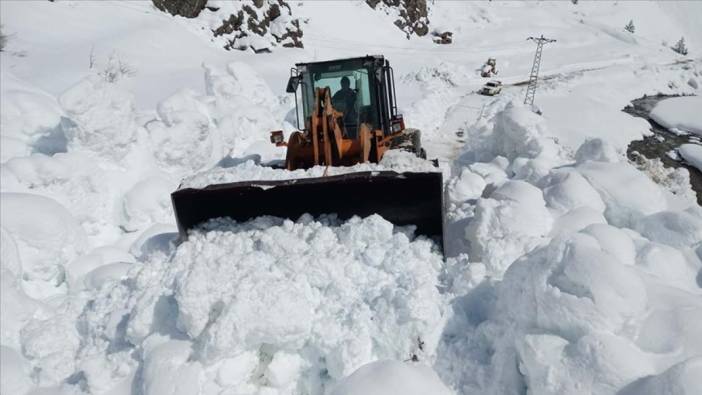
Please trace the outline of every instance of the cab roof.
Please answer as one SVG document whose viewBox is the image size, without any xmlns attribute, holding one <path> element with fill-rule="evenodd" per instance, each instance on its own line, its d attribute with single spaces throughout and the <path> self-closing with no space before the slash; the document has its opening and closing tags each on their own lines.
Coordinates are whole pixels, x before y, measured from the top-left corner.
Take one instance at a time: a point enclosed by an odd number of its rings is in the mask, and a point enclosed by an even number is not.
<svg viewBox="0 0 702 395">
<path fill-rule="evenodd" d="M 343 63 L 351 62 L 368 60 L 369 61 L 375 61 L 384 62 L 384 55 L 367 55 L 366 56 L 349 58 L 335 59 L 323 61 L 309 62 L 296 63 L 295 66 L 297 67 L 304 66 L 308 66 L 325 65 Z"/>
</svg>

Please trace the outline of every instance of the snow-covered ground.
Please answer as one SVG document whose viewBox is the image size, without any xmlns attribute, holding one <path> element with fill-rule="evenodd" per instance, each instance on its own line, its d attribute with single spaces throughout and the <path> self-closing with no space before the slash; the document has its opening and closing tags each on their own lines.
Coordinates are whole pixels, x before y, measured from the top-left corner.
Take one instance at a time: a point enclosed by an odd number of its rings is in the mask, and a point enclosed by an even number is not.
<svg viewBox="0 0 702 395">
<path fill-rule="evenodd" d="M 304 49 L 276 48 L 270 55 L 225 50 L 200 29 L 202 23 L 161 13 L 148 2 L 67 1 L 0 2 L 0 22 L 9 42 L 0 56 L 1 170 L 0 394 L 387 394 L 399 388 L 416 393 L 555 394 L 695 394 L 702 387 L 702 214 L 683 176 L 661 183 L 660 175 L 638 170 L 625 159 L 627 143 L 648 133 L 648 122 L 620 111 L 632 99 L 656 93 L 698 95 L 702 80 L 702 2 L 434 2 L 430 12 L 431 29 L 453 31 L 453 45 L 435 45 L 429 37 L 407 39 L 389 16 L 358 1 L 291 1 L 294 16 L 304 19 Z M 409 126 L 420 128 L 430 158 L 438 158 L 446 184 L 445 257 L 432 242 L 375 216 L 341 221 L 332 216 L 289 221 L 263 217 L 244 223 L 215 220 L 178 245 L 169 194 L 181 184 L 199 187 L 210 182 L 320 176 L 324 168 L 292 173 L 261 165 L 285 154 L 267 141 L 269 130 L 294 131 L 294 102 L 283 94 L 290 67 L 296 62 L 371 54 L 384 54 L 394 66 L 400 107 Z M 661 124 L 693 132 L 700 113 L 697 97 L 663 100 L 654 118 Z M 521 105 L 535 47 L 526 37 L 542 35 L 559 40 L 545 47 L 536 101 L 542 117 Z M 381 162 L 333 172 L 387 169 L 425 171 L 433 167 L 399 152 Z M 488 57 L 495 57 L 504 92 L 496 98 L 475 94 L 484 81 L 477 71 Z M 700 159 L 698 144 L 678 150 L 691 165 Z M 690 54 L 682 57 L 669 48 L 684 35 Z M 637 25 L 634 35 L 622 29 L 630 19 Z"/>
</svg>

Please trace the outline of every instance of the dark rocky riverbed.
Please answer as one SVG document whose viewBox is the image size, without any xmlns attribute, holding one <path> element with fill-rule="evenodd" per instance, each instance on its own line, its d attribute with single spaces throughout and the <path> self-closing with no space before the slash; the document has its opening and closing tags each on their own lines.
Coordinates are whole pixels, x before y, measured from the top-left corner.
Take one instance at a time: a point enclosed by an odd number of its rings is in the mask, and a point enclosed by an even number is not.
<svg viewBox="0 0 702 395">
<path fill-rule="evenodd" d="M 646 136 L 641 140 L 632 141 L 628 146 L 627 153 L 629 160 L 636 162 L 639 154 L 649 159 L 660 159 L 665 167 L 677 168 L 682 167 L 687 169 L 690 175 L 690 181 L 692 188 L 697 193 L 697 200 L 698 204 L 702 205 L 702 172 L 694 167 L 687 164 L 684 161 L 675 159 L 668 154 L 672 151 L 675 152 L 680 145 L 689 143 L 694 144 L 701 144 L 700 137 L 692 134 L 679 135 L 671 132 L 651 119 L 649 115 L 653 107 L 661 100 L 674 96 L 658 94 L 654 96 L 646 96 L 633 100 L 630 105 L 624 108 L 623 111 L 631 115 L 646 119 L 650 123 L 652 135 Z"/>
</svg>

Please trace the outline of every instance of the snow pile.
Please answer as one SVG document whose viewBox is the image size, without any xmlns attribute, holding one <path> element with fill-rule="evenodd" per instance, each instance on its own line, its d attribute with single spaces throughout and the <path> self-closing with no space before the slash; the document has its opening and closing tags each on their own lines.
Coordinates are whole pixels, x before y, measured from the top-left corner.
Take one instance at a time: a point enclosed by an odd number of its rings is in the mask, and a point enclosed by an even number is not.
<svg viewBox="0 0 702 395">
<path fill-rule="evenodd" d="M 472 247 L 470 254 L 472 258 L 485 264 L 489 273 L 501 273 L 515 259 L 537 246 L 550 231 L 553 220 L 546 208 L 545 202 L 539 189 L 523 181 L 508 181 L 501 186 L 491 194 L 489 199 L 479 199 L 475 209 L 475 216 L 465 231 L 465 235 L 468 239 Z"/>
<path fill-rule="evenodd" d="M 26 361 L 19 353 L 10 347 L 0 346 L 0 366 L 2 366 L 3 373 L 0 379 L 0 391 L 4 394 L 23 394 L 28 392 L 33 386 L 28 374 L 29 372 L 29 367 Z"/>
<path fill-rule="evenodd" d="M 211 166 L 218 156 L 222 156 L 221 146 L 217 140 L 216 130 L 207 108 L 194 91 L 184 90 L 173 95 L 158 104 L 157 110 L 160 120 L 146 124 L 147 129 L 154 144 L 154 154 L 158 162 L 165 168 L 179 168 L 185 170 L 197 170 L 207 166 Z"/>
<path fill-rule="evenodd" d="M 205 67 L 205 85 L 207 94 L 214 97 L 212 112 L 213 118 L 219 129 L 222 136 L 222 142 L 229 151 L 230 156 L 239 157 L 255 153 L 268 158 L 280 158 L 283 154 L 284 150 L 274 147 L 269 141 L 269 131 L 284 129 L 291 130 L 293 125 L 281 125 L 280 121 L 290 109 L 290 103 L 285 102 L 275 95 L 268 85 L 252 67 L 240 61 L 227 64 L 226 73 L 213 67 Z"/>
<path fill-rule="evenodd" d="M 2 229 L 2 244 L 3 248 L 2 257 L 2 267 L 0 271 L 0 308 L 3 312 L 3 317 L 0 327 L 2 331 L 0 341 L 3 346 L 11 347 L 19 350 L 21 346 L 20 335 L 21 329 L 30 321 L 34 318 L 34 313 L 41 307 L 41 303 L 29 297 L 22 288 L 21 281 L 21 271 L 18 271 L 20 263 L 16 244 L 4 229 Z"/>
<path fill-rule="evenodd" d="M 370 163 L 358 164 L 353 166 L 337 167 L 316 166 L 309 169 L 299 169 L 291 171 L 261 165 L 259 157 L 255 156 L 236 161 L 229 167 L 216 167 L 193 175 L 184 179 L 181 184 L 180 188 L 203 188 L 207 185 L 257 180 L 281 180 L 339 175 L 358 172 L 376 171 L 415 172 L 441 172 L 431 162 L 418 158 L 414 153 L 398 150 L 387 151 L 379 164 Z"/>
<path fill-rule="evenodd" d="M 172 217 L 172 211 L 170 197 L 170 193 L 177 189 L 177 184 L 164 177 L 153 176 L 137 182 L 124 196 L 122 202 L 123 216 L 119 226 L 128 231 L 135 231 L 141 229 L 145 229 L 153 223 L 168 223 Z"/>
<path fill-rule="evenodd" d="M 699 259 L 692 257 L 685 257 L 676 250 L 645 239 L 633 232 L 602 224 L 596 224 L 570 236 L 556 238 L 547 246 L 536 250 L 514 263 L 487 297 L 478 287 L 458 302 L 465 314 L 479 313 L 483 321 L 467 323 L 468 332 L 451 332 L 452 336 L 464 337 L 446 349 L 451 356 L 470 355 L 468 365 L 452 365 L 464 373 L 456 382 L 463 392 L 516 393 L 523 385 L 540 394 L 573 393 L 613 393 L 639 378 L 660 373 L 674 365 L 681 369 L 702 352 L 696 333 L 702 328 L 702 306 L 699 288 L 692 280 L 700 269 Z M 665 385 L 668 390 L 685 387 L 685 380 L 696 384 L 690 388 L 699 388 L 700 378 L 678 377 Z M 483 382 L 472 378 L 478 371 L 488 379 Z"/>
<path fill-rule="evenodd" d="M 66 128 L 65 133 L 71 149 L 85 149 L 105 158 L 121 159 L 128 153 L 130 146 L 135 140 L 136 124 L 134 102 L 133 96 L 124 85 L 127 75 L 125 70 L 121 69 L 116 60 L 112 60 L 107 69 L 102 72 L 87 77 L 61 95 L 59 102 L 74 124 Z"/>
<path fill-rule="evenodd" d="M 7 263 L 3 260 L 3 270 L 7 264 L 8 269 L 28 280 L 34 280 L 52 282 L 59 284 L 63 281 L 65 266 L 85 250 L 87 240 L 84 231 L 68 211 L 54 200 L 42 196 L 17 193 L 1 193 L 0 197 L 2 214 L 2 227 L 7 233 L 3 232 L 3 239 L 7 241 L 8 254 L 13 255 L 12 250 L 16 249 L 16 258 L 8 258 Z"/>
<path fill-rule="evenodd" d="M 128 189 L 133 181 L 124 175 L 138 173 L 146 169 L 138 169 L 129 172 L 108 162 L 103 162 L 92 157 L 93 152 L 77 152 L 61 153 L 50 156 L 39 154 L 11 159 L 0 167 L 2 174 L 2 192 L 17 192 L 42 195 L 55 200 L 69 210 L 73 218 L 77 220 L 90 237 L 113 235 L 118 231 L 116 220 L 120 217 L 118 209 L 122 198 L 121 190 Z M 147 200 L 142 204 L 149 205 Z"/>
<path fill-rule="evenodd" d="M 686 133 L 692 133 L 702 135 L 702 115 L 699 109 L 702 108 L 702 97 L 696 96 L 686 96 L 682 97 L 674 97 L 660 101 L 653 109 L 650 114 L 651 118 L 661 125 L 671 130 Z"/>
<path fill-rule="evenodd" d="M 245 392 L 265 389 L 285 393 L 322 393 L 323 389 L 365 364 L 378 359 L 433 361 L 443 316 L 441 298 L 436 287 L 441 258 L 432 242 L 423 238 L 414 239 L 407 229 L 398 229 L 378 216 L 340 222 L 332 218 L 313 219 L 305 216 L 296 222 L 265 217 L 239 225 L 227 220 L 212 221 L 189 235 L 189 239 L 173 251 L 170 259 L 158 252 L 139 269 L 130 271 L 128 279 L 103 286 L 78 320 L 86 341 L 79 354 L 116 369 L 110 350 L 120 346 L 133 349 L 142 368 L 142 389 L 145 394 L 172 393 L 195 393 L 209 389 Z M 104 386 L 103 378 L 86 372 L 88 387 Z"/>
<path fill-rule="evenodd" d="M 282 129 L 278 120 L 283 118 L 287 108 L 273 93 L 268 86 L 249 65 L 239 62 L 227 64 L 226 71 L 210 66 L 204 66 L 206 95 L 200 95 L 191 90 L 181 90 L 158 104 L 157 111 L 159 118 L 145 124 L 151 138 L 156 159 L 165 170 L 176 170 L 186 174 L 213 166 L 225 155 L 236 157 L 243 157 L 251 153 L 256 153 L 268 160 L 278 159 L 284 154 L 284 150 L 274 147 L 268 140 L 270 131 Z"/>
<path fill-rule="evenodd" d="M 4 162 L 13 157 L 25 156 L 42 147 L 40 143 L 58 132 L 59 126 L 63 113 L 56 100 L 52 96 L 21 81 L 3 68 L 1 72 L 3 84 L 0 88 L 0 123 L 2 127 L 2 135 L 0 139 L 0 162 Z"/>
<path fill-rule="evenodd" d="M 483 261 L 490 274 L 500 276 L 513 260 L 541 244 L 552 229 L 554 219 L 549 213 L 543 193 L 534 183 L 547 175 L 550 169 L 567 161 L 567 157 L 554 142 L 546 137 L 543 123 L 538 116 L 524 108 L 513 103 L 497 103 L 496 106 L 505 107 L 488 121 L 477 124 L 469 132 L 466 145 L 454 165 L 455 178 L 448 183 L 449 215 L 456 223 L 460 218 L 473 217 L 469 225 L 461 232 L 465 238 L 465 242 L 453 241 L 461 247 L 451 247 L 468 250 L 472 260 Z M 567 192 L 560 192 L 554 184 L 554 194 L 566 195 L 555 199 L 579 199 L 569 197 Z M 561 205 L 569 204 L 565 200 Z"/>
<path fill-rule="evenodd" d="M 441 381 L 433 370 L 426 366 L 408 364 L 396 361 L 389 360 L 374 362 L 363 366 L 335 386 L 331 393 L 333 395 L 389 395 L 393 394 L 416 395 L 430 394 L 435 395 L 447 395 L 451 393 Z"/>
<path fill-rule="evenodd" d="M 487 116 L 471 127 L 466 138 L 467 143 L 462 152 L 456 160 L 457 165 L 469 164 L 475 162 L 488 162 L 498 157 L 505 157 L 509 162 L 509 167 L 505 170 L 510 176 L 531 181 L 539 180 L 552 168 L 565 163 L 570 159 L 568 153 L 551 138 L 540 117 L 532 112 L 512 101 L 501 100 L 493 104 L 486 112 Z"/>
<path fill-rule="evenodd" d="M 607 143 L 597 139 L 584 142 L 571 161 L 548 136 L 545 122 L 512 104 L 475 129 L 454 169 L 455 178 L 449 182 L 451 228 L 465 229 L 465 241 L 454 243 L 455 253 L 468 252 L 447 260 L 447 285 L 456 298 L 439 347 L 436 367 L 444 381 L 463 393 L 520 393 L 525 387 L 538 394 L 576 393 L 603 394 L 627 391 L 684 393 L 702 385 L 698 375 L 702 346 L 696 334 L 702 327 L 702 295 L 700 277 L 702 262 L 698 253 L 702 243 L 702 209 L 672 195 L 619 157 Z"/>
</svg>

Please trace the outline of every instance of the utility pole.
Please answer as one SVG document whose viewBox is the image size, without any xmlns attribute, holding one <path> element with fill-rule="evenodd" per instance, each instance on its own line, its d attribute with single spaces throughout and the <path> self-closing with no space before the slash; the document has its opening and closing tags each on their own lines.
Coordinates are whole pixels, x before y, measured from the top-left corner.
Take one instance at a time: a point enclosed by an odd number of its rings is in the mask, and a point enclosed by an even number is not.
<svg viewBox="0 0 702 395">
<path fill-rule="evenodd" d="M 549 43 L 556 42 L 556 39 L 547 39 L 542 34 L 539 38 L 531 37 L 527 38 L 527 40 L 531 40 L 537 42 L 537 47 L 526 93 L 524 104 L 528 104 L 533 107 L 534 98 L 536 90 L 538 77 L 538 73 L 540 68 L 543 46 L 544 44 Z"/>
</svg>

